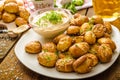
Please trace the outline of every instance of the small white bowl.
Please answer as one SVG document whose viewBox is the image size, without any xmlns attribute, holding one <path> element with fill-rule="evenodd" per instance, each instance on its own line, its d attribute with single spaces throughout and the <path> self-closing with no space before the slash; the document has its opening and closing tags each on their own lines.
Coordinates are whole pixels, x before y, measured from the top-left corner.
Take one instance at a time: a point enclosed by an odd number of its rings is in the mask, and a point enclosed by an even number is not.
<svg viewBox="0 0 120 80">
<path fill-rule="evenodd" d="M 30 15 L 29 19 L 29 23 L 33 29 L 33 30 L 39 34 L 43 37 L 48 38 L 52 38 L 63 32 L 68 28 L 70 24 L 69 25 L 70 20 L 72 17 L 72 15 L 69 10 L 57 8 L 47 8 L 43 9 L 40 9 L 36 11 L 32 14 Z M 47 27 L 43 28 L 35 24 L 34 19 L 37 17 L 38 18 L 40 14 L 41 14 L 47 11 L 50 11 L 53 10 L 55 11 L 56 10 L 64 12 L 67 16 L 67 18 L 63 24 L 57 25 L 57 27 L 52 26 L 54 27 Z"/>
</svg>

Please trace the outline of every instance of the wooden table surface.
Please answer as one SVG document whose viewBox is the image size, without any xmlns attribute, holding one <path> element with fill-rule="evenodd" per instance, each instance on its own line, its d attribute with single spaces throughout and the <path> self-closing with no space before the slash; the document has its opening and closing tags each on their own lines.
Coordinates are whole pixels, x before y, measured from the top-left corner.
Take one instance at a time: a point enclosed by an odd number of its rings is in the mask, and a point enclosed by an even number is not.
<svg viewBox="0 0 120 80">
<path fill-rule="evenodd" d="M 0 64 L 0 80 L 57 80 L 59 79 L 48 78 L 50 77 L 43 76 L 32 71 L 26 67 L 19 61 L 14 52 L 15 44 L 9 51 L 7 55 L 2 61 Z M 102 73 L 99 74 L 93 77 L 84 79 L 82 80 L 120 80 L 120 55 L 119 57 L 113 65 L 108 69 Z M 90 17 L 95 14 L 94 13 L 92 6 L 91 8 L 84 9 L 79 11 L 80 14 L 87 15 L 89 17 Z"/>
</svg>

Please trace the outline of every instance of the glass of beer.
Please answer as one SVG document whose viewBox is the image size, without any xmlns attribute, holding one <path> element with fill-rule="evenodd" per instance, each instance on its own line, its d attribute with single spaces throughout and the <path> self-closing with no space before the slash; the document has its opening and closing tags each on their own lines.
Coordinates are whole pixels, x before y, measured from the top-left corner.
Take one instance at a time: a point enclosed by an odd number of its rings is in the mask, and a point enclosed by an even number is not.
<svg viewBox="0 0 120 80">
<path fill-rule="evenodd" d="M 120 10 L 120 0 L 92 0 L 94 10 L 96 15 L 100 15 L 104 18 L 108 18 L 112 17 L 114 13 L 118 12 L 119 14 Z"/>
</svg>

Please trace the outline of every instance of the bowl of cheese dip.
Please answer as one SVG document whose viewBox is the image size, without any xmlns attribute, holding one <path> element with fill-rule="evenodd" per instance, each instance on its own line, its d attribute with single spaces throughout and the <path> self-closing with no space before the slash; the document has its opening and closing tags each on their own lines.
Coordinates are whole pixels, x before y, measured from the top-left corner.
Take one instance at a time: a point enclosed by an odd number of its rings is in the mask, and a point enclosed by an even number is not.
<svg viewBox="0 0 120 80">
<path fill-rule="evenodd" d="M 29 23 L 31 27 L 32 27 L 34 31 L 41 35 L 41 36 L 46 38 L 50 38 L 54 37 L 63 32 L 68 28 L 70 24 L 69 25 L 70 20 L 72 17 L 72 15 L 69 10 L 57 8 L 47 8 L 43 9 L 40 9 L 31 14 L 29 18 Z"/>
</svg>

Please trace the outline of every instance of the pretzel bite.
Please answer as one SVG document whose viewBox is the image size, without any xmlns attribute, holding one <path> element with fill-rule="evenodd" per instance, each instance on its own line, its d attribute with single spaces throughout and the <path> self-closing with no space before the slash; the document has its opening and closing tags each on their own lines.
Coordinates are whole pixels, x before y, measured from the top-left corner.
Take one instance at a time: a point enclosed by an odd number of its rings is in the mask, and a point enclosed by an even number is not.
<svg viewBox="0 0 120 80">
<path fill-rule="evenodd" d="M 16 16 L 15 14 L 11 14 L 11 13 L 4 12 L 2 16 L 2 19 L 5 23 L 9 23 L 15 20 Z"/>
<path fill-rule="evenodd" d="M 58 56 L 60 59 L 63 58 L 67 57 L 71 57 L 71 54 L 70 56 L 69 51 L 65 52 L 58 52 Z"/>
<path fill-rule="evenodd" d="M 79 17 L 82 16 L 80 13 L 75 13 L 74 15 L 74 19 Z"/>
<path fill-rule="evenodd" d="M 92 69 L 93 59 L 92 58 L 85 55 L 84 55 L 80 57 L 75 61 L 74 60 L 73 67 L 74 71 L 78 73 L 87 73 L 91 71 Z"/>
<path fill-rule="evenodd" d="M 76 26 L 69 26 L 67 30 L 67 34 L 70 35 L 79 35 L 80 27 Z"/>
<path fill-rule="evenodd" d="M 111 38 L 111 35 L 109 33 L 105 32 L 103 37 L 107 38 Z"/>
<path fill-rule="evenodd" d="M 88 43 L 86 42 L 78 42 L 80 43 L 76 43 L 72 45 L 69 49 L 70 54 L 73 58 L 77 58 L 87 53 L 89 49 L 90 48 Z"/>
<path fill-rule="evenodd" d="M 103 24 L 104 21 L 103 20 L 101 16 L 99 15 L 95 15 L 93 16 L 92 16 L 89 22 L 95 24 Z"/>
<path fill-rule="evenodd" d="M 5 0 L 4 4 L 5 3 L 6 4 L 12 2 L 17 3 L 17 1 L 15 0 Z"/>
<path fill-rule="evenodd" d="M 97 38 L 99 38 L 103 36 L 105 32 L 105 30 L 103 29 L 105 29 L 103 25 L 101 24 L 98 24 L 94 25 L 94 27 L 92 29 L 93 32 Z"/>
<path fill-rule="evenodd" d="M 104 22 L 104 25 L 106 29 L 106 33 L 110 33 L 108 34 L 112 33 L 112 27 L 110 23 L 111 22 Z"/>
<path fill-rule="evenodd" d="M 17 0 L 18 7 L 19 6 L 24 6 L 24 1 L 22 0 Z"/>
<path fill-rule="evenodd" d="M 91 53 L 84 54 L 86 55 L 86 56 L 91 58 L 93 62 L 94 63 L 90 66 L 94 66 L 93 67 L 97 65 L 98 63 L 98 59 L 96 55 Z"/>
<path fill-rule="evenodd" d="M 73 19 L 75 18 L 71 19 L 70 23 L 71 25 L 80 26 L 84 23 L 89 21 L 88 17 L 83 15 L 79 16 L 80 17 Z"/>
<path fill-rule="evenodd" d="M 42 48 L 41 43 L 38 41 L 31 41 L 25 45 L 25 50 L 27 53 L 34 54 L 41 52 Z"/>
<path fill-rule="evenodd" d="M 91 47 L 89 51 L 90 53 L 95 54 L 98 52 L 98 47 L 99 49 L 100 44 L 96 43 L 92 45 L 91 46 Z"/>
<path fill-rule="evenodd" d="M 49 67 L 54 67 L 58 58 L 58 57 L 55 53 L 51 52 L 46 52 L 42 51 L 42 52 L 38 54 L 37 58 L 40 65 L 41 64 L 42 66 Z"/>
<path fill-rule="evenodd" d="M 58 43 L 61 38 L 66 36 L 66 34 L 61 34 L 57 36 L 53 39 L 53 42 L 56 44 L 58 44 Z"/>
<path fill-rule="evenodd" d="M 98 43 L 101 44 L 109 44 L 113 52 L 116 48 L 116 45 L 113 40 L 112 42 L 112 39 L 108 38 L 103 38 L 105 37 L 98 39 Z"/>
<path fill-rule="evenodd" d="M 73 43 L 77 43 L 85 41 L 84 40 L 84 36 L 76 36 L 74 37 L 73 38 Z"/>
<path fill-rule="evenodd" d="M 86 34 L 84 33 L 92 29 L 92 26 L 88 23 L 83 23 L 83 24 L 80 28 L 80 34 L 82 35 Z"/>
<path fill-rule="evenodd" d="M 42 45 L 42 49 L 43 51 L 52 52 L 56 52 L 57 50 L 56 45 L 52 42 L 48 42 Z"/>
<path fill-rule="evenodd" d="M 15 19 L 15 23 L 18 27 L 19 26 L 26 24 L 27 24 L 27 22 L 24 18 L 18 17 Z"/>
<path fill-rule="evenodd" d="M 70 36 L 66 36 L 62 38 L 61 38 L 58 43 L 57 46 L 57 50 L 61 51 L 62 52 L 66 51 L 72 44 L 72 38 Z"/>
<path fill-rule="evenodd" d="M 24 10 L 24 7 L 22 6 L 17 6 L 19 7 L 19 11 L 15 14 L 20 17 L 20 11 Z"/>
<path fill-rule="evenodd" d="M 109 44 L 101 44 L 99 48 L 98 47 L 98 51 L 97 55 L 100 61 L 101 62 L 105 63 L 110 61 L 112 57 L 112 53 L 113 55 L 111 47 L 110 48 Z"/>
<path fill-rule="evenodd" d="M 21 7 L 20 5 L 19 10 L 19 16 L 23 18 L 28 21 L 28 19 L 30 15 L 30 13 L 24 8 L 26 7 Z"/>
<path fill-rule="evenodd" d="M 19 11 L 19 7 L 18 7 L 17 3 L 11 2 L 4 5 L 4 10 L 9 13 L 17 13 Z"/>
<path fill-rule="evenodd" d="M 91 31 L 87 31 L 85 34 L 84 39 L 87 43 L 92 44 L 94 44 L 96 42 L 96 38 L 95 34 Z"/>
<path fill-rule="evenodd" d="M 73 67 L 72 66 L 74 61 L 76 61 L 72 58 L 66 57 L 64 58 L 58 59 L 56 63 L 56 70 L 62 72 L 73 72 Z"/>
<path fill-rule="evenodd" d="M 0 2 L 0 10 L 1 14 L 4 8 L 4 3 L 2 2 Z"/>
<path fill-rule="evenodd" d="M 12 2 L 19 4 L 17 5 L 19 6 L 23 6 L 24 5 L 23 1 L 25 0 L 5 0 L 4 4 L 5 3 L 6 4 Z"/>
</svg>

